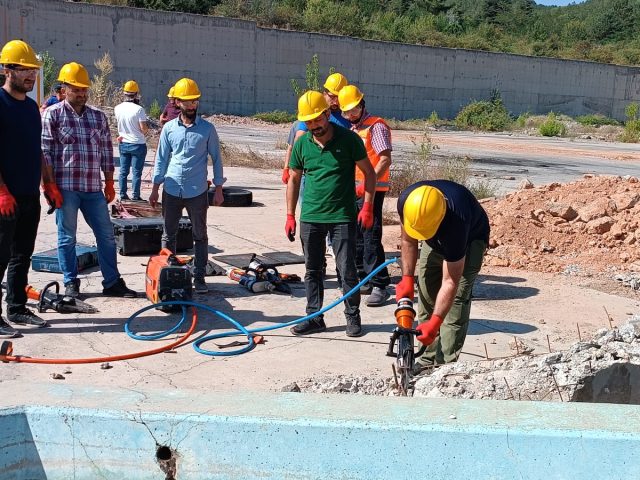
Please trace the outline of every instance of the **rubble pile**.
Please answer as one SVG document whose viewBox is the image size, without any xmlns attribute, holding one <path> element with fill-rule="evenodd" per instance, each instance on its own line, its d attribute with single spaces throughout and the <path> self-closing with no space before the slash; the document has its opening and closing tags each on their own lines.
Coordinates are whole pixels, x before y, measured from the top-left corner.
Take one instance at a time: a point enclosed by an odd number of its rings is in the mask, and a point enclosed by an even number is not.
<svg viewBox="0 0 640 480">
<path fill-rule="evenodd" d="M 329 376 L 303 380 L 288 385 L 282 388 L 281 391 L 290 392 L 325 393 L 342 393 L 367 395 L 386 396 L 395 394 L 395 385 L 391 378 L 352 377 L 343 375 L 339 375 L 335 377 Z"/>
<path fill-rule="evenodd" d="M 583 275 L 624 275 L 619 281 L 626 281 L 628 272 L 640 272 L 640 181 L 635 177 L 599 176 L 585 175 L 583 179 L 565 184 L 554 183 L 537 187 L 525 182 L 520 190 L 499 199 L 490 199 L 483 202 L 491 223 L 491 237 L 485 263 L 489 265 L 500 266 L 544 272 Z"/>
<path fill-rule="evenodd" d="M 453 363 L 437 367 L 435 372 L 416 378 L 414 396 L 477 399 L 552 401 L 579 401 L 640 404 L 640 315 L 636 315 L 626 324 L 619 328 L 599 330 L 592 340 L 577 342 L 565 351 L 536 356 L 524 355 L 490 361 Z"/>
</svg>

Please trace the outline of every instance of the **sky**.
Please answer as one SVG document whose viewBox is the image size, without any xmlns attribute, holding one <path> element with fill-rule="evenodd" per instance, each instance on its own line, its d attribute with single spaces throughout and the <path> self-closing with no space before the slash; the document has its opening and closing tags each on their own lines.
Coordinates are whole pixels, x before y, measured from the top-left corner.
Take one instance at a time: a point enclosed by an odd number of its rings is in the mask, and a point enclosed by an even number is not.
<svg viewBox="0 0 640 480">
<path fill-rule="evenodd" d="M 535 0 L 537 4 L 542 5 L 546 5 L 565 6 L 569 4 L 570 3 L 582 3 L 586 0 Z"/>
</svg>

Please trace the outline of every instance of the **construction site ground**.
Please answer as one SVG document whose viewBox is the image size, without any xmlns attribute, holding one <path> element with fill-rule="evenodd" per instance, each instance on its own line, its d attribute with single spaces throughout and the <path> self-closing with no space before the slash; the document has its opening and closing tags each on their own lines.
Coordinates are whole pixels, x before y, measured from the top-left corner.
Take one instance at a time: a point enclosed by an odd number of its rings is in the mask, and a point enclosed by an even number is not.
<svg viewBox="0 0 640 480">
<path fill-rule="evenodd" d="M 344 318 L 341 305 L 326 314 L 327 332 L 306 337 L 294 337 L 286 328 L 264 334 L 265 342 L 244 355 L 214 358 L 198 354 L 189 343 L 168 354 L 112 363 L 106 370 L 100 364 L 62 365 L 0 364 L 0 389 L 12 395 L 3 395 L 3 404 L 27 404 L 42 400 L 29 397 L 29 383 L 60 382 L 97 389 L 120 387 L 154 395 L 182 389 L 201 391 L 277 391 L 291 384 L 343 375 L 351 378 L 390 379 L 393 359 L 385 356 L 390 333 L 395 325 L 393 295 L 385 306 L 371 309 L 362 303 L 363 337 L 347 338 L 344 333 Z M 639 310 L 640 297 L 634 289 L 615 279 L 616 273 L 632 274 L 638 253 L 611 267 L 593 271 L 558 268 L 547 273 L 544 268 L 527 268 L 526 260 L 511 266 L 510 261 L 488 261 L 476 283 L 469 332 L 461 360 L 481 360 L 516 355 L 514 336 L 541 353 L 561 350 L 601 328 L 622 324 Z M 640 155 L 634 145 L 588 141 L 555 140 L 501 135 L 479 135 L 466 132 L 433 133 L 432 138 L 440 154 L 470 154 L 475 162 L 473 168 L 499 183 L 502 193 L 515 192 L 522 181 L 528 178 L 535 187 L 552 182 L 569 182 L 582 179 L 585 173 L 633 175 L 640 171 Z M 150 304 L 142 294 L 136 299 L 103 298 L 100 271 L 96 268 L 80 273 L 82 298 L 101 311 L 93 315 L 42 313 L 51 326 L 44 329 L 21 329 L 23 336 L 12 341 L 16 355 L 53 358 L 92 357 L 133 352 L 159 345 L 167 341 L 143 342 L 131 340 L 124 332 L 124 322 L 133 312 Z M 253 193 L 254 206 L 234 208 L 212 207 L 208 210 L 209 255 L 289 251 L 302 254 L 300 242 L 290 243 L 284 235 L 285 187 L 280 181 L 280 170 L 251 168 L 225 167 L 226 185 L 250 189 Z M 224 276 L 206 277 L 211 292 L 193 298 L 227 314 L 249 328 L 290 321 L 305 314 L 304 284 L 294 286 L 293 295 L 253 294 Z M 284 154 L 277 146 L 286 136 L 286 127 L 247 124 L 221 120 L 217 126 L 223 143 L 249 147 L 274 157 Z M 143 293 L 146 256 L 118 256 L 120 270 L 129 287 Z M 179 317 L 151 311 L 132 325 L 138 333 L 151 333 L 172 326 Z M 57 243 L 55 220 L 43 211 L 35 252 L 53 249 Z M 394 132 L 397 161 L 407 161 L 421 132 Z M 202 312 L 195 337 L 229 329 L 228 323 Z M 329 256 L 324 305 L 339 297 L 333 261 Z M 388 253 L 398 252 L 399 225 L 385 226 L 385 246 Z M 62 281 L 61 274 L 30 272 L 30 283 L 39 288 L 53 280 Z M 150 190 L 150 171 L 156 151 L 149 150 L 142 193 L 146 199 Z M 222 351 L 218 346 L 247 341 L 240 336 L 207 343 L 202 347 Z M 78 242 L 96 244 L 88 226 L 80 220 Z M 280 267 L 283 272 L 305 275 L 303 264 Z M 537 248 L 540 242 L 533 237 L 524 250 Z M 401 274 L 395 265 L 391 271 L 394 284 Z M 387 210 L 395 209 L 395 199 L 388 199 Z M 489 202 L 487 209 L 497 208 Z"/>
</svg>

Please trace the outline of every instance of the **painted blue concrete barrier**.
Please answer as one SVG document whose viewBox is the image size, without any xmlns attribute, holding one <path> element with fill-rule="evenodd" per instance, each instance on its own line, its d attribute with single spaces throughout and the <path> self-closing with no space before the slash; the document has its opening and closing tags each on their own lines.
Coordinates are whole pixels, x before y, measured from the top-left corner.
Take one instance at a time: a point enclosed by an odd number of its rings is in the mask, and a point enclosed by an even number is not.
<svg viewBox="0 0 640 480">
<path fill-rule="evenodd" d="M 574 404 L 434 399 L 392 398 L 335 395 L 172 392 L 143 393 L 56 387 L 46 387 L 50 406 L 29 406 L 0 409 L 0 480 L 166 479 L 155 456 L 160 446 L 170 447 L 175 453 L 178 480 L 205 479 L 402 479 L 435 478 L 458 479 L 640 479 L 640 409 L 636 406 L 601 404 Z"/>
</svg>

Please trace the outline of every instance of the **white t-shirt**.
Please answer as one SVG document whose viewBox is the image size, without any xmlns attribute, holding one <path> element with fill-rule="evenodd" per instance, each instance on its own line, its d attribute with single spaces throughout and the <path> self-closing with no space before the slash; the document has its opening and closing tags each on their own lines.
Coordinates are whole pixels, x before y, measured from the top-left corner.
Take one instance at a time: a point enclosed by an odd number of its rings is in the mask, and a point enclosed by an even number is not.
<svg viewBox="0 0 640 480">
<path fill-rule="evenodd" d="M 140 127 L 140 122 L 147 122 L 146 112 L 143 107 L 133 102 L 123 102 L 114 107 L 114 113 L 116 117 L 119 136 L 122 136 L 122 143 L 141 144 L 146 144 L 145 136 Z"/>
</svg>

